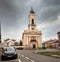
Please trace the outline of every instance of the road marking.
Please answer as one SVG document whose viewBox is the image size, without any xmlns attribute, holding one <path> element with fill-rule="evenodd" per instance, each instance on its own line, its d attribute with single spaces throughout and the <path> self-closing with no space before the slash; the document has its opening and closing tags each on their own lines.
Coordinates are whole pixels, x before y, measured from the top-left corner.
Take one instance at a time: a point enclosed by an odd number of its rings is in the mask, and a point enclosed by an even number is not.
<svg viewBox="0 0 60 62">
<path fill-rule="evenodd" d="M 36 62 L 33 60 L 31 60 L 31 62 Z"/>
<path fill-rule="evenodd" d="M 20 61 L 22 60 L 18 59 L 19 62 L 22 62 Z"/>
<path fill-rule="evenodd" d="M 19 53 L 18 55 L 20 55 Z"/>
<path fill-rule="evenodd" d="M 24 58 L 28 59 L 30 58 L 26 57 Z"/>
<path fill-rule="evenodd" d="M 24 57 L 24 55 L 20 55 L 23 57 Z"/>
</svg>

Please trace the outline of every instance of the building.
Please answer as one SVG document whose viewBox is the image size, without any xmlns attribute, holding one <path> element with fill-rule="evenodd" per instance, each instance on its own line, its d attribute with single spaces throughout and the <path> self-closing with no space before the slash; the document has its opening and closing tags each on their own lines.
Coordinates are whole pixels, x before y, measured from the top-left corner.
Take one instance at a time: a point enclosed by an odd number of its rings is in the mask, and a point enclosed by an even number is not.
<svg viewBox="0 0 60 62">
<path fill-rule="evenodd" d="M 46 41 L 42 44 L 45 45 L 46 48 L 58 48 L 59 42 L 57 39 L 51 39 Z"/>
<path fill-rule="evenodd" d="M 7 40 L 6 38 L 2 44 L 2 46 L 14 46 L 16 41 L 17 40 L 11 39 L 8 38 Z"/>
<path fill-rule="evenodd" d="M 41 48 L 42 46 L 42 35 L 41 31 L 37 30 L 36 27 L 36 17 L 35 13 L 31 7 L 31 9 L 29 15 L 29 19 L 28 30 L 25 30 L 23 33 L 22 38 L 23 46 L 27 48 Z"/>
<path fill-rule="evenodd" d="M 57 32 L 59 42 L 60 40 L 60 30 L 59 32 Z"/>
<path fill-rule="evenodd" d="M 48 48 L 59 48 L 60 46 L 60 31 L 56 33 L 58 34 L 57 35 L 58 37 L 57 38 L 59 39 L 51 39 L 44 42 L 43 41 L 43 46 L 47 47 Z"/>
</svg>

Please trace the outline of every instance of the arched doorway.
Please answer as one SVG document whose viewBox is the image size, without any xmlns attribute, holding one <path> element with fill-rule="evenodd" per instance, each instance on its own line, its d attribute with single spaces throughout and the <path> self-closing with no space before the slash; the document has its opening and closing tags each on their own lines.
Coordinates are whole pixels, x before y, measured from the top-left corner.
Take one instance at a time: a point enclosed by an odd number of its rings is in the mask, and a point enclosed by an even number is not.
<svg viewBox="0 0 60 62">
<path fill-rule="evenodd" d="M 34 39 L 33 38 L 30 42 L 30 47 L 34 49 L 38 48 L 37 47 L 37 41 Z"/>
<path fill-rule="evenodd" d="M 33 48 L 36 48 L 36 46 L 37 45 L 33 44 Z"/>
</svg>

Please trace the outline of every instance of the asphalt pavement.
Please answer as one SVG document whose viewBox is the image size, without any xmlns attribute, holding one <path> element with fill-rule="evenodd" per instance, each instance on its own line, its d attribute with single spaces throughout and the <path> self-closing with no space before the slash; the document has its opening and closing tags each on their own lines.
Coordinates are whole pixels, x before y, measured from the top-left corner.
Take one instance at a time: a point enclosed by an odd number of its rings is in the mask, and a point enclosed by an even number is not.
<svg viewBox="0 0 60 62">
<path fill-rule="evenodd" d="M 17 50 L 18 58 L 16 59 L 11 59 L 3 61 L 0 60 L 0 62 L 60 62 L 60 59 L 51 57 L 39 55 L 38 54 L 34 54 L 33 52 L 40 51 L 42 50 Z"/>
</svg>

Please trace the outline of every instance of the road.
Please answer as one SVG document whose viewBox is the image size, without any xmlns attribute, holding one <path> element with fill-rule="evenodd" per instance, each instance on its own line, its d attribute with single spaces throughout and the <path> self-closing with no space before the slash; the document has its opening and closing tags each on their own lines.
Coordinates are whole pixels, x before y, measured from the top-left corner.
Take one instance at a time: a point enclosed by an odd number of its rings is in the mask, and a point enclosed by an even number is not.
<svg viewBox="0 0 60 62">
<path fill-rule="evenodd" d="M 18 56 L 18 58 L 16 59 L 11 59 L 13 60 L 9 59 L 11 60 L 0 61 L 1 62 L 60 62 L 60 59 L 51 57 L 39 55 L 37 54 L 32 53 L 38 50 L 17 50 Z"/>
</svg>

